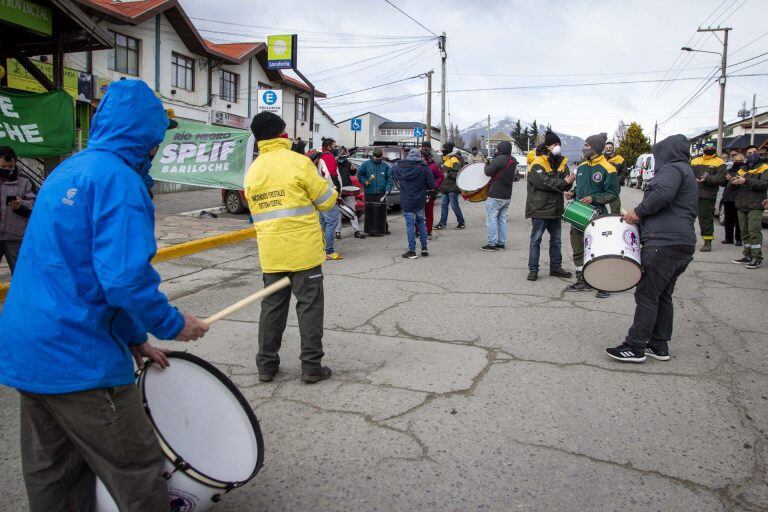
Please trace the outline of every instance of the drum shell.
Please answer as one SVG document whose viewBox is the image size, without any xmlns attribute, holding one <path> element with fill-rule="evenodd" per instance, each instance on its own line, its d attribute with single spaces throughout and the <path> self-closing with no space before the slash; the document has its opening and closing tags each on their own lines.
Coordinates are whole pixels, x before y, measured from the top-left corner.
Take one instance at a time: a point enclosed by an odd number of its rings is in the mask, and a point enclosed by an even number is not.
<svg viewBox="0 0 768 512">
<path fill-rule="evenodd" d="M 620 215 L 608 215 L 593 220 L 586 228 L 584 238 L 584 259 L 583 276 L 586 282 L 594 288 L 608 292 L 616 292 L 625 291 L 634 287 L 642 276 L 641 248 L 639 240 L 639 232 L 636 226 L 625 223 Z"/>
<path fill-rule="evenodd" d="M 387 216 L 387 203 L 383 202 L 368 202 L 365 207 L 364 232 L 371 235 L 382 235 L 386 234 Z"/>
<path fill-rule="evenodd" d="M 579 201 L 574 201 L 572 200 L 567 203 L 561 218 L 575 228 L 584 231 L 593 219 L 597 216 L 597 212 L 595 209 L 588 205 Z"/>
<path fill-rule="evenodd" d="M 478 202 L 486 200 L 488 194 L 487 189 L 490 182 L 491 178 L 484 174 L 485 163 L 474 163 L 466 166 L 462 169 L 457 176 L 456 182 L 457 186 L 462 192 L 463 197 L 469 201 L 474 202 Z"/>
</svg>

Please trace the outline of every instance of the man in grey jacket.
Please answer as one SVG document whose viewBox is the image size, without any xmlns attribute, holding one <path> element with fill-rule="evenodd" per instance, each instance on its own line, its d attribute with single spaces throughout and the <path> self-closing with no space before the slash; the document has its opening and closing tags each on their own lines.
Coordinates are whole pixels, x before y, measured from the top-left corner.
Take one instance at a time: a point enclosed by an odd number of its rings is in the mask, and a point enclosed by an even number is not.
<svg viewBox="0 0 768 512">
<path fill-rule="evenodd" d="M 14 272 L 22 240 L 35 200 L 35 187 L 28 178 L 20 174 L 17 165 L 17 155 L 11 147 L 0 147 L 0 260 L 5 256 L 12 274 Z"/>
<path fill-rule="evenodd" d="M 609 357 L 624 362 L 643 363 L 647 356 L 664 361 L 670 360 L 668 344 L 672 335 L 674 314 L 672 296 L 677 279 L 687 268 L 695 251 L 696 239 L 694 224 L 698 210 L 698 186 L 690 164 L 690 141 L 682 135 L 673 135 L 653 146 L 656 167 L 654 179 L 648 183 L 642 203 L 625 215 L 625 222 L 640 225 L 640 238 L 643 245 L 641 255 L 644 272 L 635 292 L 636 307 L 633 324 L 623 344 L 605 350 Z"/>
</svg>

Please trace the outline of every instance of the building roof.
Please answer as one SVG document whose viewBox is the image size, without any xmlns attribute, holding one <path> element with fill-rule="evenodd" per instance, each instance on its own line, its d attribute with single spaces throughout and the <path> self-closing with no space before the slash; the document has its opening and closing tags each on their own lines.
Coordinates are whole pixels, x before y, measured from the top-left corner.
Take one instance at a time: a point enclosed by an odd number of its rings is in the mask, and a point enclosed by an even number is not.
<svg viewBox="0 0 768 512">
<path fill-rule="evenodd" d="M 723 148 L 728 150 L 735 149 L 744 149 L 753 144 L 751 142 L 751 135 L 746 134 L 734 138 L 730 142 L 726 143 L 724 138 Z M 754 134 L 754 146 L 761 147 L 768 139 L 768 134 Z"/>
<path fill-rule="evenodd" d="M 358 118 L 368 115 L 375 115 L 384 119 L 387 119 L 382 116 L 378 115 L 371 111 L 370 111 L 356 115 L 335 123 L 337 126 L 341 124 L 351 120 L 351 119 Z"/>
<path fill-rule="evenodd" d="M 737 127 L 742 125 L 751 127 L 751 116 L 745 119 L 740 119 L 724 126 L 724 131 L 727 131 L 728 129 Z M 706 138 L 717 132 L 717 126 L 712 126 L 714 127 L 689 138 L 692 140 Z M 767 111 L 756 114 L 757 126 L 762 126 L 768 118 L 768 111 Z"/>
<path fill-rule="evenodd" d="M 497 132 L 491 135 L 491 141 L 506 141 L 511 142 L 515 140 L 509 135 L 503 132 Z"/>
<path fill-rule="evenodd" d="M 224 43 L 216 43 L 206 40 L 205 41 L 207 47 L 213 51 L 226 55 L 232 59 L 240 62 L 244 62 L 257 53 L 264 50 L 266 47 L 265 43 L 261 42 Z"/>
</svg>

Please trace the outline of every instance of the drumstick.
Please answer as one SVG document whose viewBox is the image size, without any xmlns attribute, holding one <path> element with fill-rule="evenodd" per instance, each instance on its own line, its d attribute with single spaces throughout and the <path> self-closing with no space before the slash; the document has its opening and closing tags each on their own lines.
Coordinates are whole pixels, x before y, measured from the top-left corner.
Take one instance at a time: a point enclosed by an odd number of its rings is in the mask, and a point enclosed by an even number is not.
<svg viewBox="0 0 768 512">
<path fill-rule="evenodd" d="M 288 286 L 292 283 L 288 277 L 284 277 L 278 281 L 251 295 L 227 307 L 204 320 L 205 323 L 209 326 L 215 322 L 224 318 L 251 304 L 260 300 Z"/>
</svg>

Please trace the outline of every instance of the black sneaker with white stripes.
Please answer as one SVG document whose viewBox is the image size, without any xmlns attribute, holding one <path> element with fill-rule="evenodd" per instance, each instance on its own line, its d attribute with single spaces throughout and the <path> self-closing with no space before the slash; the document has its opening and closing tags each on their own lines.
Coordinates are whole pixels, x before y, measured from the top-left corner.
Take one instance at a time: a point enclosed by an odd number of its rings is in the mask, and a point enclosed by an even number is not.
<svg viewBox="0 0 768 512">
<path fill-rule="evenodd" d="M 605 349 L 608 356 L 618 361 L 636 363 L 643 363 L 646 359 L 646 354 L 644 350 L 635 348 L 627 343 L 624 343 L 616 347 Z"/>
<path fill-rule="evenodd" d="M 666 361 L 670 360 L 670 357 L 668 348 L 660 346 L 651 346 L 650 344 L 645 347 L 645 355 L 660 361 Z"/>
</svg>

